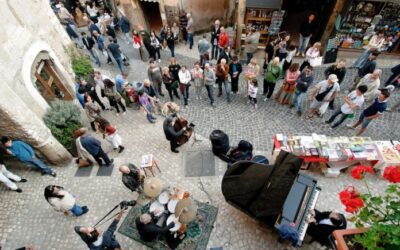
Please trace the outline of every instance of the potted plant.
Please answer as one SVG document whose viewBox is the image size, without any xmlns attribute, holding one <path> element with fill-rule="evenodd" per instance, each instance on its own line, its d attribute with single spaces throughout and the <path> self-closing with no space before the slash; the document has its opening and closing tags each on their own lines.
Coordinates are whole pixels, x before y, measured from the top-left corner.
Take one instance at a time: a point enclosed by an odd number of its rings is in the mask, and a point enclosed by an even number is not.
<svg viewBox="0 0 400 250">
<path fill-rule="evenodd" d="M 354 186 L 349 186 L 339 193 L 339 198 L 345 207 L 346 212 L 353 214 L 349 220 L 355 223 L 357 229 L 341 230 L 336 231 L 332 234 L 336 240 L 336 245 L 339 250 L 352 249 L 383 250 L 396 249 L 400 249 L 400 186 L 396 183 L 400 183 L 400 166 L 388 166 L 384 171 L 383 177 L 391 183 L 387 187 L 383 195 L 373 194 L 368 185 L 365 175 L 367 173 L 373 174 L 373 170 L 371 166 L 367 166 L 359 165 L 352 169 L 351 175 L 354 179 L 363 181 L 368 193 L 360 194 Z"/>
</svg>

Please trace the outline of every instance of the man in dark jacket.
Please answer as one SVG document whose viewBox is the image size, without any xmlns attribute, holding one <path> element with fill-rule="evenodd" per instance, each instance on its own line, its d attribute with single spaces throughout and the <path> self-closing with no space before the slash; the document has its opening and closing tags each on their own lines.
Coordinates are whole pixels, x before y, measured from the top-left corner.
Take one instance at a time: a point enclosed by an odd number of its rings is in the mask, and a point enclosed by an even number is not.
<svg viewBox="0 0 400 250">
<path fill-rule="evenodd" d="M 125 16 L 121 16 L 120 18 L 119 16 L 119 23 L 121 30 L 124 34 L 128 44 L 130 44 L 130 42 L 132 39 L 129 34 L 131 29 L 130 26 L 130 22 Z"/>
<path fill-rule="evenodd" d="M 336 212 L 320 212 L 317 210 L 311 210 L 310 213 L 311 217 L 308 220 L 309 225 L 306 233 L 321 244 L 324 245 L 328 245 L 329 243 L 328 237 L 336 230 L 342 229 L 346 229 L 347 223 L 344 215 Z"/>
<path fill-rule="evenodd" d="M 300 27 L 300 28 L 299 49 L 296 55 L 299 56 L 305 56 L 305 52 L 309 42 L 315 30 L 316 26 L 315 16 L 314 14 L 310 14 L 302 23 Z"/>
<path fill-rule="evenodd" d="M 394 84 L 395 81 L 394 80 L 398 78 L 400 75 L 400 64 L 397 65 L 391 69 L 391 71 L 393 74 L 389 77 L 385 83 L 385 87 L 386 86 L 393 84 L 396 87 L 400 86 L 398 85 L 400 84 Z"/>
<path fill-rule="evenodd" d="M 85 32 L 81 32 L 82 40 L 83 43 L 86 48 L 94 59 L 96 64 L 100 67 L 101 65 L 101 63 L 97 54 L 95 50 L 94 49 L 95 42 L 92 37 L 88 37 L 86 33 Z"/>
<path fill-rule="evenodd" d="M 135 191 L 140 193 L 143 189 L 143 181 L 145 176 L 142 170 L 140 170 L 133 164 L 129 163 L 128 167 L 125 165 L 120 167 L 119 170 L 122 174 L 122 181 L 125 186 L 133 192 Z"/>
<path fill-rule="evenodd" d="M 90 250 L 117 249 L 122 249 L 114 234 L 117 228 L 118 223 L 122 217 L 122 216 L 126 210 L 121 210 L 117 216 L 105 232 L 102 232 L 99 228 L 86 227 L 76 226 L 74 229 L 75 231 L 87 245 Z"/>
<path fill-rule="evenodd" d="M 159 238 L 162 237 L 169 232 L 169 229 L 173 228 L 175 224 L 176 223 L 172 222 L 168 225 L 164 227 L 161 227 L 153 223 L 151 215 L 149 213 L 145 213 L 140 216 L 140 217 L 136 218 L 136 226 L 141 237 L 144 241 L 150 242 Z"/>
<path fill-rule="evenodd" d="M 211 44 L 212 48 L 211 55 L 211 59 L 217 59 L 218 57 L 218 50 L 219 52 L 218 44 L 220 32 L 220 21 L 218 20 L 216 20 L 214 25 L 211 30 Z"/>
<path fill-rule="evenodd" d="M 366 60 L 362 66 L 358 70 L 358 74 L 355 79 L 354 84 L 353 86 L 357 86 L 358 82 L 366 75 L 369 73 L 373 73 L 376 67 L 376 59 L 379 54 L 379 52 L 374 52 L 369 55 L 368 60 Z"/>
<path fill-rule="evenodd" d="M 65 29 L 70 38 L 75 41 L 76 45 L 81 49 L 83 49 L 84 46 L 81 40 L 73 27 L 73 24 L 71 24 L 67 22 L 66 24 L 65 22 Z"/>
<path fill-rule="evenodd" d="M 242 66 L 239 61 L 237 56 L 233 56 L 231 64 L 229 66 L 229 73 L 231 76 L 232 93 L 237 93 L 238 91 L 238 83 L 239 77 L 242 71 Z"/>
<path fill-rule="evenodd" d="M 89 135 L 85 134 L 83 136 L 82 134 L 80 141 L 82 145 L 82 147 L 88 151 L 94 158 L 99 165 L 100 166 L 104 166 L 109 167 L 113 165 L 113 159 L 110 160 L 108 156 L 103 150 L 101 146 L 101 142 L 95 138 Z M 103 165 L 102 160 L 103 159 L 105 163 L 105 165 Z"/>
<path fill-rule="evenodd" d="M 334 74 L 338 77 L 338 81 L 339 85 L 341 84 L 345 76 L 346 72 L 345 63 L 346 65 L 346 60 L 344 59 L 339 59 L 338 63 L 327 68 L 324 73 L 326 79 L 328 78 L 330 74 Z M 329 107 L 332 111 L 334 108 L 334 98 L 329 104 Z"/>
<path fill-rule="evenodd" d="M 305 69 L 296 80 L 296 86 L 295 93 L 294 93 L 291 107 L 296 107 L 296 113 L 300 116 L 302 115 L 303 109 L 307 96 L 307 92 L 308 88 L 312 85 L 314 78 L 313 71 L 313 67 L 309 65 Z"/>
<path fill-rule="evenodd" d="M 175 131 L 174 126 L 173 128 L 174 115 L 171 116 L 166 118 L 163 124 L 163 129 L 167 140 L 171 142 L 170 143 L 171 151 L 175 153 L 179 153 L 179 151 L 175 149 L 180 146 L 179 145 L 177 139 L 180 135 L 182 135 L 186 128 L 182 128 L 179 132 Z"/>
<path fill-rule="evenodd" d="M 142 38 L 143 43 L 146 49 L 149 54 L 150 56 L 151 54 L 152 49 L 150 35 L 148 31 L 144 30 L 144 28 L 143 27 L 139 25 L 138 30 L 139 28 L 139 33 Z"/>
<path fill-rule="evenodd" d="M 104 111 L 106 109 L 105 106 L 99 98 L 96 91 L 95 87 L 90 83 L 83 79 L 82 80 L 81 78 L 80 83 L 78 90 L 78 93 L 81 94 L 85 94 L 89 95 L 92 99 L 92 100 L 97 102 L 101 107 Z"/>
</svg>

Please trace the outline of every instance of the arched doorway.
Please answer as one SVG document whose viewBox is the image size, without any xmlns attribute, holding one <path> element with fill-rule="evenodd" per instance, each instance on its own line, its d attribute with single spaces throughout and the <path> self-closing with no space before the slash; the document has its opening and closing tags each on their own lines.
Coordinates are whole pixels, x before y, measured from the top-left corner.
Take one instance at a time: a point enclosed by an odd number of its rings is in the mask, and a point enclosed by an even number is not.
<svg viewBox="0 0 400 250">
<path fill-rule="evenodd" d="M 46 51 L 41 51 L 36 57 L 33 62 L 31 66 L 31 79 L 34 87 L 48 104 L 52 101 L 56 99 L 69 100 L 73 100 L 74 95 L 62 80 L 63 79 L 59 74 L 56 66 L 54 62 Z"/>
</svg>

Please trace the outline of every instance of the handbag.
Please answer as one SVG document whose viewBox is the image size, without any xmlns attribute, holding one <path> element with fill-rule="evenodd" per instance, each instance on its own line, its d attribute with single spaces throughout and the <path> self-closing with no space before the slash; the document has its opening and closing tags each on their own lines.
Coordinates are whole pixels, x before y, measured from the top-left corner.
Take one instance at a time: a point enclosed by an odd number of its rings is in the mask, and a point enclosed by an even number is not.
<svg viewBox="0 0 400 250">
<path fill-rule="evenodd" d="M 323 60 L 322 56 L 318 57 L 315 58 L 311 59 L 310 60 L 310 64 L 312 67 L 321 66 L 322 64 L 322 58 Z"/>
<path fill-rule="evenodd" d="M 135 49 L 139 49 L 141 47 L 140 44 L 136 43 L 133 43 L 133 48 Z"/>
<path fill-rule="evenodd" d="M 324 92 L 320 93 L 315 96 L 315 99 L 320 102 L 323 101 L 323 100 L 326 96 L 333 88 L 333 87 L 334 86 L 330 87 L 326 90 Z"/>
<path fill-rule="evenodd" d="M 184 92 L 185 88 L 185 84 L 179 84 L 179 88 L 182 93 Z"/>
<path fill-rule="evenodd" d="M 173 89 L 177 89 L 179 86 L 179 82 L 178 81 L 174 81 L 171 86 Z"/>
</svg>

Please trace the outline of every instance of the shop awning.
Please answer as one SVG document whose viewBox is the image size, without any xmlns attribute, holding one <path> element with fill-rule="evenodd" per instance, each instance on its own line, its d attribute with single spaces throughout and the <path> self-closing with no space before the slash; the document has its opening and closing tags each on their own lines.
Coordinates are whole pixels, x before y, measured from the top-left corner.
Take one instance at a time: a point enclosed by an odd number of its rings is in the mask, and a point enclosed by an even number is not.
<svg viewBox="0 0 400 250">
<path fill-rule="evenodd" d="M 251 8 L 265 8 L 280 9 L 282 4 L 282 0 L 246 0 L 246 7 Z"/>
<path fill-rule="evenodd" d="M 158 3 L 160 1 L 158 0 L 141 0 L 139 1 L 150 2 L 154 2 Z"/>
</svg>

